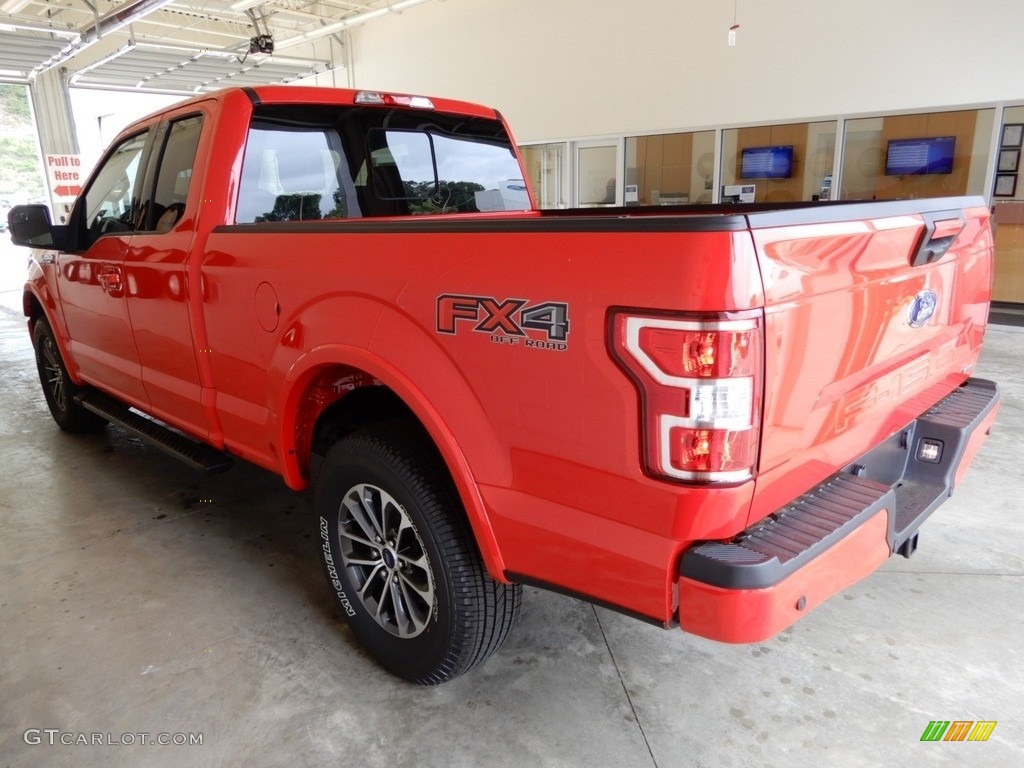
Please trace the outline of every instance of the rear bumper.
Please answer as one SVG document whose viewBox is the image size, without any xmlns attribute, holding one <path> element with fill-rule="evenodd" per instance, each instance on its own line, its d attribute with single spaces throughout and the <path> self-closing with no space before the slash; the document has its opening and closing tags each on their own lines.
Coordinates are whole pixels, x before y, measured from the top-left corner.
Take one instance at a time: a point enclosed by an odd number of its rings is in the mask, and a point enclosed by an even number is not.
<svg viewBox="0 0 1024 768">
<path fill-rule="evenodd" d="M 706 542 L 690 547 L 681 558 L 679 578 L 679 624 L 684 631 L 725 642 L 758 642 L 774 635 L 830 597 L 873 572 L 895 551 L 909 556 L 916 547 L 919 526 L 951 494 L 988 433 L 998 411 L 999 391 L 993 382 L 972 378 L 897 434 L 833 476 L 726 542 Z"/>
</svg>

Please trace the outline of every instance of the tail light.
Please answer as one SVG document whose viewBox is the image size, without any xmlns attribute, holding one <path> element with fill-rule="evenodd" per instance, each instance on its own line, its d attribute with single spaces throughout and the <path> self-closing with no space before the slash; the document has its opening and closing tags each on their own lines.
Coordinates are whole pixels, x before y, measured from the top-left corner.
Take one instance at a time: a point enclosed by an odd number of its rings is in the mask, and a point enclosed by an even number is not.
<svg viewBox="0 0 1024 768">
<path fill-rule="evenodd" d="M 742 314 L 730 316 L 646 316 L 623 311 L 612 316 L 612 354 L 638 385 L 642 401 L 642 426 L 646 471 L 652 475 L 692 482 L 741 482 L 754 476 L 757 460 L 763 368 L 763 337 L 761 316 Z"/>
</svg>

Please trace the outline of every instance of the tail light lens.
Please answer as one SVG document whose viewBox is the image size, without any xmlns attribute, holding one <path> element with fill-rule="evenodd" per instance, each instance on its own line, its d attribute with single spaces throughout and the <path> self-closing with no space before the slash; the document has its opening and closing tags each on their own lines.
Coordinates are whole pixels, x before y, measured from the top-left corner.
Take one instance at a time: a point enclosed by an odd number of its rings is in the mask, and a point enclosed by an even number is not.
<svg viewBox="0 0 1024 768">
<path fill-rule="evenodd" d="M 612 318 L 612 354 L 631 376 L 641 392 L 644 452 L 647 471 L 652 475 L 692 482 L 742 482 L 754 476 L 757 460 L 763 368 L 763 328 L 760 314 L 706 317 L 652 316 L 617 311 Z"/>
</svg>

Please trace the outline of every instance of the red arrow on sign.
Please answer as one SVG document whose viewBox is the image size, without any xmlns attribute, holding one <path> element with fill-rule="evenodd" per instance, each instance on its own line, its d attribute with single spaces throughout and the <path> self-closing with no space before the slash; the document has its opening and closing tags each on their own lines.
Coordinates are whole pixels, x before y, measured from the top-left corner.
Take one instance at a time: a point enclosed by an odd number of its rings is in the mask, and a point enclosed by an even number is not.
<svg viewBox="0 0 1024 768">
<path fill-rule="evenodd" d="M 67 186 L 58 186 L 54 188 L 54 194 L 59 197 L 73 197 L 78 195 L 81 191 L 81 186 Z"/>
</svg>

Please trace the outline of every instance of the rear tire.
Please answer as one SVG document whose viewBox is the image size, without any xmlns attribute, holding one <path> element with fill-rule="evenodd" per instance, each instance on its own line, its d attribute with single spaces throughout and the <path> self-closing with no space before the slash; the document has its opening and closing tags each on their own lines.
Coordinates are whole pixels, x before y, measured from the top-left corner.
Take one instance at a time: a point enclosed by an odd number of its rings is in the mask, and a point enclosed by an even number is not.
<svg viewBox="0 0 1024 768">
<path fill-rule="evenodd" d="M 37 368 L 44 395 L 53 419 L 63 431 L 74 433 L 87 433 L 99 430 L 106 424 L 106 420 L 78 404 L 74 398 L 83 390 L 70 379 L 52 330 L 45 318 L 40 317 L 36 322 L 33 335 Z"/>
<path fill-rule="evenodd" d="M 415 683 L 429 685 L 447 681 L 478 665 L 500 647 L 518 615 L 522 587 L 500 583 L 487 576 L 460 503 L 439 457 L 425 436 L 411 425 L 392 423 L 364 428 L 345 437 L 329 449 L 318 477 L 315 498 L 321 559 L 327 579 L 353 633 L 370 654 L 389 672 Z"/>
</svg>

